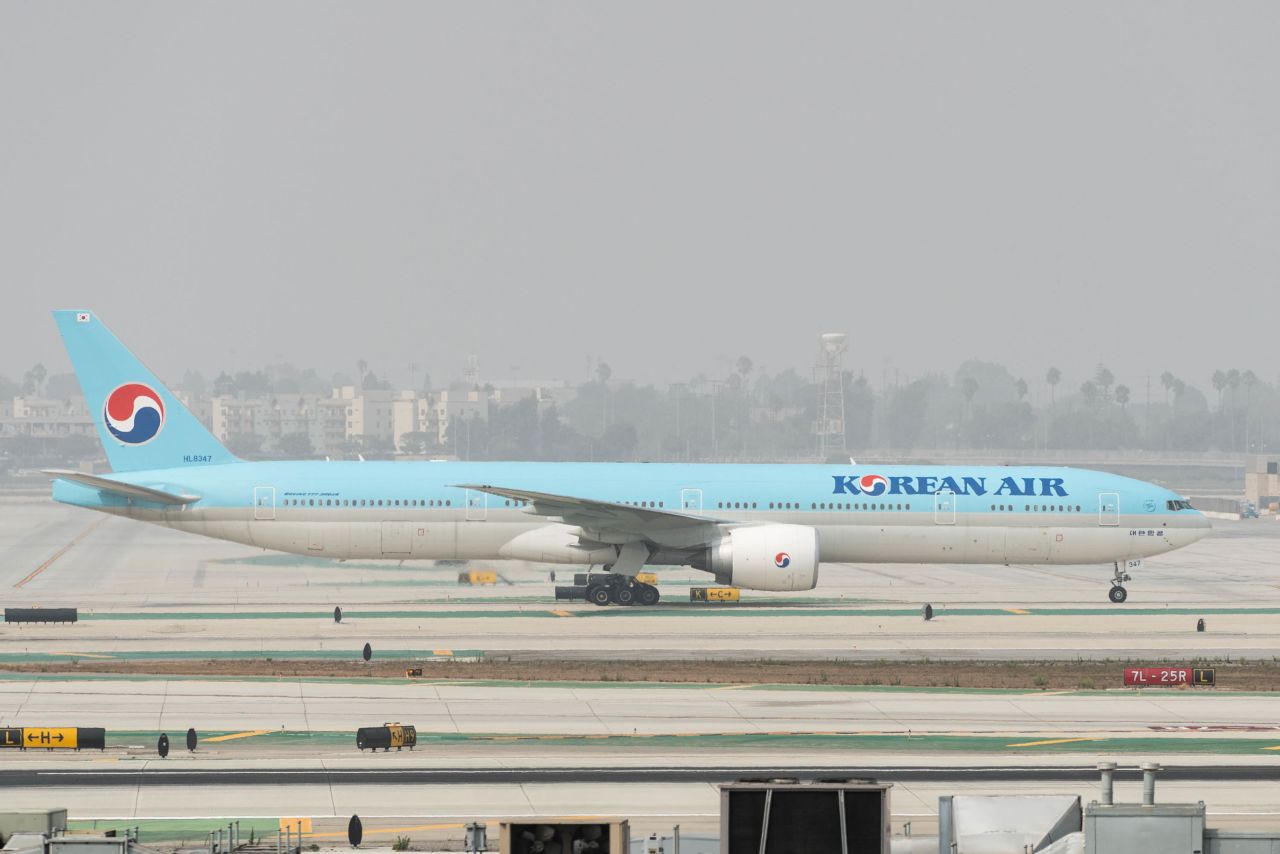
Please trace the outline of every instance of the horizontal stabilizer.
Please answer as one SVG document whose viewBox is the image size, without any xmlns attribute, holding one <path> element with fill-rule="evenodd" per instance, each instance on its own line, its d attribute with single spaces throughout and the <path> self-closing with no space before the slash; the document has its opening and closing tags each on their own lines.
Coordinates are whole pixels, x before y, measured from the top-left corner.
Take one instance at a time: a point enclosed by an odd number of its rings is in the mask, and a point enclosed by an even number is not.
<svg viewBox="0 0 1280 854">
<path fill-rule="evenodd" d="M 42 472 L 54 478 L 74 482 L 104 492 L 131 499 L 170 505 L 186 505 L 200 500 L 200 496 L 176 494 L 155 488 L 120 482 L 109 478 L 70 470 L 46 470 Z"/>
</svg>

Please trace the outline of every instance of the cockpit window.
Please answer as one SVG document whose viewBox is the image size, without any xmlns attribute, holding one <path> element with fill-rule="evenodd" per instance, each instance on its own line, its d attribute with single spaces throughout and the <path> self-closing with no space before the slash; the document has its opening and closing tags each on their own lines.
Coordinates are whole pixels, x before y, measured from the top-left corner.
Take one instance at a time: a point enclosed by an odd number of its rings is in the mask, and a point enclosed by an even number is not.
<svg viewBox="0 0 1280 854">
<path fill-rule="evenodd" d="M 1168 510 L 1173 511 L 1189 510 L 1193 509 L 1190 501 L 1186 499 L 1168 500 L 1167 505 Z"/>
</svg>

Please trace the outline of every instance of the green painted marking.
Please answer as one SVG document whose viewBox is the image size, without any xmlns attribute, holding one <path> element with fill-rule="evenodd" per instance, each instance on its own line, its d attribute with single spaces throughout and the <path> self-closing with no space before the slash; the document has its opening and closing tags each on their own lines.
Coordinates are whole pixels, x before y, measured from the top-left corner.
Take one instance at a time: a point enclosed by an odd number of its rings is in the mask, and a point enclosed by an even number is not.
<svg viewBox="0 0 1280 854">
<path fill-rule="evenodd" d="M 208 832 L 227 829 L 227 823 L 212 819 L 157 819 L 140 821 L 68 820 L 69 830 L 78 831 L 116 829 L 122 837 L 126 828 L 137 828 L 140 840 L 143 844 L 161 841 L 203 841 Z M 252 831 L 258 839 L 270 839 L 273 847 L 279 819 L 265 818 L 237 820 L 243 841 L 247 842 Z"/>
<path fill-rule="evenodd" d="M 282 660 L 287 661 L 361 659 L 361 650 L 347 649 L 327 649 L 323 650 L 221 650 L 199 651 L 171 650 L 117 651 L 87 655 L 84 660 L 96 662 L 120 661 L 215 660 Z M 454 650 L 451 656 L 436 655 L 432 650 L 376 650 L 378 658 L 398 660 L 451 660 L 461 658 L 479 658 L 484 656 L 484 650 Z M 63 653 L 58 654 L 33 652 L 12 653 L 0 653 L 0 663 L 72 662 L 78 660 L 75 654 Z M 100 655 L 110 655 L 111 659 L 102 659 Z"/>
<path fill-rule="evenodd" d="M 828 607 L 824 604 L 772 606 L 759 602 L 744 602 L 739 604 L 662 606 L 647 608 L 582 608 L 573 610 L 577 617 L 623 618 L 687 616 L 770 617 L 802 617 L 815 618 L 848 617 L 919 617 L 920 611 L 915 608 L 882 608 Z M 519 597 L 464 601 L 488 605 L 503 603 L 530 605 L 529 609 L 511 608 L 500 609 L 480 608 L 469 610 L 457 607 L 462 601 L 451 603 L 449 609 L 431 610 L 432 602 L 424 602 L 425 608 L 413 610 L 344 611 L 344 619 L 427 619 L 556 618 L 551 609 L 564 606 L 547 597 Z M 971 608 L 935 609 L 935 617 L 954 617 L 1103 616 L 1280 615 L 1280 608 L 1179 607 L 1159 608 L 1112 608 L 1028 608 L 1029 613 L 1016 615 L 1003 608 Z M 123 612 L 81 612 L 80 620 L 128 621 L 133 620 L 332 620 L 332 611 L 227 611 Z"/>
</svg>

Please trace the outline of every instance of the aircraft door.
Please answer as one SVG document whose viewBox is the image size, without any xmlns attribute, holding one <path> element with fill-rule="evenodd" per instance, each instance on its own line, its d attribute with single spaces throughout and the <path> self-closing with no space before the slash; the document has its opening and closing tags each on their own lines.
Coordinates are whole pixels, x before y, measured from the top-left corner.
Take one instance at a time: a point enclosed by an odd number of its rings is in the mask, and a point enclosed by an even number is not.
<svg viewBox="0 0 1280 854">
<path fill-rule="evenodd" d="M 487 493 L 476 490 L 466 490 L 465 499 L 466 504 L 465 511 L 465 519 L 468 521 L 482 521 L 486 519 L 487 515 Z"/>
<path fill-rule="evenodd" d="M 271 486 L 255 486 L 254 491 L 254 520 L 275 520 L 275 488 Z"/>
<path fill-rule="evenodd" d="M 702 513 L 702 490 L 698 488 L 685 488 L 681 490 L 681 506 L 682 510 L 693 513 Z"/>
<path fill-rule="evenodd" d="M 384 555 L 393 555 L 410 554 L 412 550 L 412 540 L 413 524 L 406 521 L 383 521 L 381 525 L 381 550 Z"/>
<path fill-rule="evenodd" d="M 1099 525 L 1104 526 L 1119 526 L 1119 493 L 1100 493 L 1099 498 Z"/>
<path fill-rule="evenodd" d="M 934 494 L 934 502 L 935 524 L 946 525 L 954 525 L 956 521 L 956 508 L 955 503 L 956 497 L 953 492 L 944 490 Z"/>
</svg>

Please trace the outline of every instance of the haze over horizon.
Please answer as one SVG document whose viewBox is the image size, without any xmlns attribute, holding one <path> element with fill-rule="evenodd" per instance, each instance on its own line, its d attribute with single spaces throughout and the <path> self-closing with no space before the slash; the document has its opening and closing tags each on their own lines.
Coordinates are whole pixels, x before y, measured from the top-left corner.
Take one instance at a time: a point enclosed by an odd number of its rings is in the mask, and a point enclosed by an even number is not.
<svg viewBox="0 0 1280 854">
<path fill-rule="evenodd" d="M 1130 386 L 1168 369 L 1205 389 L 1215 367 L 1251 368 L 1273 382 L 1280 233 L 1279 7 L 1273 4 L 802 4 L 712 3 L 663 8 L 650 5 L 182 4 L 0 5 L 0 372 L 12 377 L 39 360 L 56 373 L 69 368 L 48 310 L 89 307 L 162 376 L 253 369 L 278 361 L 349 374 L 357 359 L 404 385 L 414 363 L 441 382 L 460 374 L 468 353 L 479 353 L 485 376 L 583 379 L 589 355 L 610 363 L 614 376 L 650 383 L 728 371 L 739 354 L 770 371 L 813 364 L 821 331 L 849 332 L 847 367 L 872 379 L 953 369 L 969 357 L 1000 362 L 1037 385 L 1053 364 L 1076 386 L 1103 362 Z"/>
</svg>

